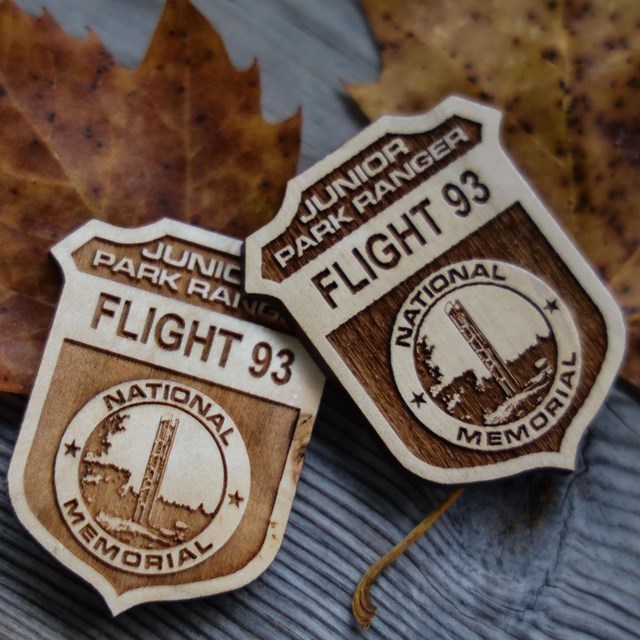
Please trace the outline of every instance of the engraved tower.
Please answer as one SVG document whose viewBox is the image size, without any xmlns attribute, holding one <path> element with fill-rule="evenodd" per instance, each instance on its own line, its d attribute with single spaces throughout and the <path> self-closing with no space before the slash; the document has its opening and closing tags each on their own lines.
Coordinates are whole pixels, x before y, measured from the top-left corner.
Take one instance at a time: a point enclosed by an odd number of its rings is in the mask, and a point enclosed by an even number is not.
<svg viewBox="0 0 640 640">
<path fill-rule="evenodd" d="M 173 420 L 171 415 L 164 415 L 160 419 L 155 438 L 147 464 L 133 516 L 133 521 L 148 528 L 150 516 L 162 482 L 179 422 L 177 418 Z"/>
<path fill-rule="evenodd" d="M 453 304 L 448 302 L 444 310 L 450 319 L 489 372 L 492 374 L 503 390 L 508 398 L 513 397 L 518 391 L 518 385 L 515 379 L 491 343 L 475 322 L 469 313 L 464 307 L 459 300 L 455 300 Z"/>
</svg>

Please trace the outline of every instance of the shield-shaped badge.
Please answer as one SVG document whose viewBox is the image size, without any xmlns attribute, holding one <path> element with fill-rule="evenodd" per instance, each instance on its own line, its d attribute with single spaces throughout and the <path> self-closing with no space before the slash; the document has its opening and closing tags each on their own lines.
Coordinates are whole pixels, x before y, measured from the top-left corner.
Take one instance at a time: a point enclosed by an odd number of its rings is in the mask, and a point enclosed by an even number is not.
<svg viewBox="0 0 640 640">
<path fill-rule="evenodd" d="M 281 542 L 324 383 L 321 374 L 274 307 L 241 295 L 240 241 L 167 219 L 145 227 L 125 230 L 97 221 L 89 222 L 52 249 L 65 275 L 65 284 L 10 468 L 10 493 L 16 512 L 29 531 L 57 558 L 100 590 L 114 614 L 144 601 L 202 596 L 237 588 L 259 575 L 273 560 Z"/>
<path fill-rule="evenodd" d="M 281 300 L 321 358 L 354 399 L 392 452 L 408 469 L 428 479 L 444 483 L 461 483 L 498 478 L 537 467 L 573 468 L 579 438 L 600 405 L 616 373 L 623 353 L 624 331 L 621 315 L 613 300 L 499 146 L 499 111 L 454 96 L 421 117 L 384 117 L 321 162 L 290 182 L 283 206 L 275 219 L 246 241 L 246 290 Z"/>
</svg>

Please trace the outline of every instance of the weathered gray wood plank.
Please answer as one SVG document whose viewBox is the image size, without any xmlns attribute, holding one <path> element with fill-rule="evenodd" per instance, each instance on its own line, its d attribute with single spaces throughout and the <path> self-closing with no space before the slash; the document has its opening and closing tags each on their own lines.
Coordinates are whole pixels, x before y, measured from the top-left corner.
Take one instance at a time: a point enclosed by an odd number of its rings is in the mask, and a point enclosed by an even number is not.
<svg viewBox="0 0 640 640">
<path fill-rule="evenodd" d="M 634 638 L 640 636 L 640 405 L 637 396 L 620 387 L 615 390 L 582 444 L 576 473 L 568 476 L 540 473 L 469 489 L 447 515 L 382 577 L 372 593 L 380 609 L 367 638 Z M 22 400 L 0 395 L 0 638 L 323 638 L 352 638 L 361 636 L 350 614 L 351 593 L 362 572 L 443 498 L 447 490 L 411 477 L 384 451 L 350 402 L 337 390 L 329 386 L 312 441 L 282 550 L 272 567 L 256 582 L 234 593 L 194 601 L 140 606 L 112 620 L 96 592 L 61 566 L 27 535 L 10 508 L 5 478 L 23 409 Z M 340 91 L 340 80 L 362 82 L 374 80 L 380 62 L 356 0 L 203 0 L 197 3 L 223 34 L 235 63 L 245 67 L 256 55 L 261 63 L 265 113 L 272 119 L 287 116 L 301 103 L 304 109 L 303 169 L 349 138 L 363 124 Z M 161 8 L 161 0 L 45 0 L 55 17 L 71 32 L 81 37 L 86 23 L 96 30 L 124 64 L 135 65 L 143 54 Z M 36 12 L 43 0 L 20 0 L 23 6 Z"/>
<path fill-rule="evenodd" d="M 637 461 L 640 450 L 640 408 L 636 399 L 620 388 L 615 390 L 583 443 L 576 473 L 564 476 L 540 473 L 469 489 L 442 521 L 382 578 L 373 593 L 380 609 L 369 638 L 635 638 L 640 630 L 639 588 L 640 514 Z M 446 490 L 408 476 L 375 442 L 369 429 L 354 417 L 356 411 L 337 389 L 329 387 L 311 445 L 283 548 L 272 567 L 256 582 L 234 593 L 195 601 L 141 606 L 112 620 L 94 591 L 68 572 L 29 538 L 14 517 L 9 504 L 4 479 L 21 411 L 10 397 L 3 396 L 0 436 L 0 466 L 4 474 L 0 496 L 0 561 L 2 565 L 0 637 L 173 638 L 350 638 L 359 636 L 349 611 L 351 592 L 362 571 L 443 497 Z"/>
</svg>

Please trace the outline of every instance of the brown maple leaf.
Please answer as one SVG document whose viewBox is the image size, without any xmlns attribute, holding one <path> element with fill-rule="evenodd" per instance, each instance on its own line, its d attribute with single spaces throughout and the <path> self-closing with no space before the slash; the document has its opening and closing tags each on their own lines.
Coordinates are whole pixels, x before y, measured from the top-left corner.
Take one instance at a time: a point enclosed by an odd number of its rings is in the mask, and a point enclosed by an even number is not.
<svg viewBox="0 0 640 640">
<path fill-rule="evenodd" d="M 640 228 L 640 171 L 640 3 L 630 0 L 610 4 L 603 0 L 591 2 L 515 0 L 511 2 L 460 0 L 456 2 L 412 0 L 365 0 L 365 7 L 383 54 L 383 71 L 377 84 L 350 87 L 350 93 L 371 120 L 385 113 L 414 113 L 427 110 L 452 92 L 479 99 L 504 109 L 503 136 L 506 145 L 523 171 L 582 250 L 614 290 L 625 310 L 630 336 L 630 347 L 623 376 L 640 386 Z"/>
<path fill-rule="evenodd" d="M 122 69 L 92 32 L 85 41 L 75 40 L 62 32 L 47 13 L 37 20 L 22 12 L 8 0 L 0 5 L 0 281 L 0 390 L 28 392 L 39 360 L 60 285 L 60 276 L 46 253 L 53 244 L 87 219 L 96 217 L 121 226 L 139 226 L 166 215 L 241 237 L 265 223 L 277 210 L 287 180 L 295 174 L 300 138 L 300 114 L 278 125 L 267 124 L 262 118 L 257 64 L 242 73 L 233 69 L 219 35 L 187 0 L 168 0 L 144 62 L 135 70 Z"/>
</svg>

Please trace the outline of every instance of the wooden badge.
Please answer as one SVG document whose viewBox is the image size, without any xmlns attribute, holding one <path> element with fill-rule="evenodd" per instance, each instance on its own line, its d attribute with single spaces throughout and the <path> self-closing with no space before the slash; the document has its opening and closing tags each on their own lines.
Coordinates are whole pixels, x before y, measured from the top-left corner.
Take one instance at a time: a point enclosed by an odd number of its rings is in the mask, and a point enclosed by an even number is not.
<svg viewBox="0 0 640 640">
<path fill-rule="evenodd" d="M 11 465 L 9 478 L 12 503 L 25 526 L 56 558 L 98 588 L 114 614 L 145 601 L 203 596 L 233 589 L 253 580 L 273 561 L 281 542 L 325 379 L 298 342 L 290 334 L 279 313 L 263 301 L 246 299 L 241 293 L 240 241 L 166 219 L 146 227 L 125 230 L 97 221 L 89 222 L 52 249 L 66 281 Z"/>
<path fill-rule="evenodd" d="M 602 402 L 621 362 L 624 339 L 623 321 L 614 301 L 506 156 L 499 143 L 499 111 L 453 96 L 425 116 L 382 118 L 324 160 L 290 182 L 283 207 L 275 219 L 246 240 L 246 291 L 276 298 L 285 305 L 322 360 L 351 395 L 392 452 L 406 468 L 427 479 L 453 484 L 498 478 L 539 467 L 573 469 L 578 440 Z"/>
</svg>

